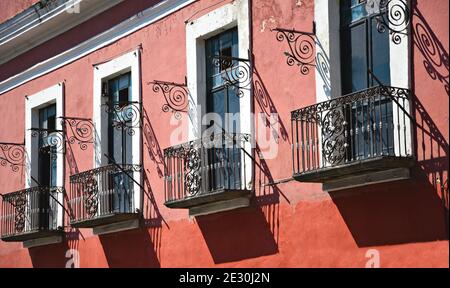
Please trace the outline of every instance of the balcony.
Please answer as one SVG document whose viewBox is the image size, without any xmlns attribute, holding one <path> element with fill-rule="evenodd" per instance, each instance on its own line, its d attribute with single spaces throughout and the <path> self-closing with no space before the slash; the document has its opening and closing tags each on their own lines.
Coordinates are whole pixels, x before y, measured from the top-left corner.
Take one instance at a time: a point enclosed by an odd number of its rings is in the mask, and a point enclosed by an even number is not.
<svg viewBox="0 0 450 288">
<path fill-rule="evenodd" d="M 166 206 L 170 208 L 189 208 L 191 217 L 248 206 L 252 191 L 252 164 L 251 157 L 246 148 L 250 143 L 250 136 L 245 134 L 233 134 L 222 133 L 165 149 L 164 153 L 166 166 L 165 187 Z"/>
<path fill-rule="evenodd" d="M 1 239 L 6 242 L 19 242 L 54 236 L 60 236 L 63 232 L 62 227 L 58 227 L 58 221 L 61 217 L 62 210 L 58 201 L 64 193 L 63 187 L 34 187 L 11 193 L 3 196 L 1 215 L 0 221 L 1 225 Z"/>
<path fill-rule="evenodd" d="M 412 166 L 414 162 L 411 144 L 411 119 L 408 112 L 409 108 L 410 91 L 406 89 L 384 86 L 378 86 L 303 108 L 292 112 L 291 116 L 292 124 L 292 140 L 293 176 L 297 181 L 323 183 L 333 182 L 350 177 L 364 176 L 361 181 L 371 181 L 371 176 L 366 176 L 382 171 L 391 171 L 397 173 L 395 169 L 408 168 Z"/>
<path fill-rule="evenodd" d="M 71 226 L 78 228 L 94 228 L 100 226 L 139 219 L 141 215 L 135 206 L 135 193 L 141 193 L 135 187 L 132 177 L 134 172 L 138 172 L 142 169 L 140 165 L 109 165 L 70 176 L 70 190 L 69 203 L 72 215 Z"/>
</svg>

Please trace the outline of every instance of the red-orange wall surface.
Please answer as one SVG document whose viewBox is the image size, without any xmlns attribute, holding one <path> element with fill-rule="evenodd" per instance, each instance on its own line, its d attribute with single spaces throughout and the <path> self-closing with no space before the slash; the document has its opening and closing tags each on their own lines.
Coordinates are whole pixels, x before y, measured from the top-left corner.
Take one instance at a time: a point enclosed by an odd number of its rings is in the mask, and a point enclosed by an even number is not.
<svg viewBox="0 0 450 288">
<path fill-rule="evenodd" d="M 143 155 L 144 170 L 149 181 L 148 193 L 154 201 L 146 200 L 144 204 L 145 225 L 140 229 L 100 236 L 94 236 L 91 229 L 70 230 L 62 244 L 25 249 L 21 243 L 0 242 L 0 267 L 65 267 L 68 260 L 66 254 L 69 249 L 77 249 L 82 267 L 365 267 L 375 248 L 380 255 L 380 267 L 449 267 L 448 219 L 449 197 L 441 186 L 448 174 L 448 109 L 449 105 L 448 28 L 448 0 L 419 0 L 412 10 L 413 107 L 416 120 L 422 128 L 415 128 L 414 144 L 417 161 L 411 172 L 411 179 L 356 188 L 330 193 L 324 192 L 320 184 L 289 182 L 273 186 L 264 185 L 272 181 L 292 177 L 290 111 L 316 103 L 314 72 L 303 77 L 295 67 L 286 66 L 285 46 L 277 40 L 270 28 L 283 27 L 311 31 L 314 18 L 314 0 L 297 1 L 252 0 L 252 39 L 255 71 L 255 87 L 259 87 L 254 96 L 255 112 L 278 113 L 280 120 L 277 131 L 279 147 L 277 158 L 270 160 L 256 159 L 255 196 L 251 207 L 190 219 L 186 210 L 175 210 L 165 207 L 162 150 L 170 146 L 171 114 L 162 111 L 163 97 L 153 91 L 148 82 L 156 79 L 183 82 L 186 74 L 186 42 L 185 19 L 202 17 L 216 0 L 200 0 L 132 34 L 65 66 L 0 95 L 0 141 L 23 142 L 25 122 L 25 95 L 32 95 L 61 81 L 65 82 L 66 115 L 92 118 L 93 64 L 104 62 L 141 45 L 142 90 L 145 128 L 152 132 L 144 136 Z M 78 43 L 130 16 L 138 9 L 148 7 L 158 1 L 127 1 L 0 67 L 0 79 L 5 79 L 29 67 Z M 66 184 L 72 172 L 92 169 L 92 146 L 84 151 L 74 144 L 71 148 L 76 164 L 66 162 Z M 24 175 L 0 166 L 0 193 L 4 194 L 24 188 Z"/>
</svg>

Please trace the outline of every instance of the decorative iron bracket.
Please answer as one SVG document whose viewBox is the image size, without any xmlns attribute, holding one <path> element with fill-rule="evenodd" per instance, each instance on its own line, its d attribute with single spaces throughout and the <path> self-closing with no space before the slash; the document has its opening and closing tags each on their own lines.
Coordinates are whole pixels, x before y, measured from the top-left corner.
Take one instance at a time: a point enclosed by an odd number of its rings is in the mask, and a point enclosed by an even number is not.
<svg viewBox="0 0 450 288">
<path fill-rule="evenodd" d="M 94 124 L 91 119 L 72 117 L 60 117 L 62 126 L 66 136 L 69 144 L 73 144 L 77 143 L 80 146 L 81 150 L 86 150 L 89 144 L 94 143 L 95 131 Z M 67 127 L 69 127 L 71 132 L 71 136 L 69 137 L 68 131 Z"/>
<path fill-rule="evenodd" d="M 105 109 L 105 112 L 113 116 L 112 125 L 115 129 L 125 131 L 131 136 L 135 135 L 136 131 L 134 130 L 142 128 L 142 103 L 133 101 L 123 101 L 118 102 L 108 102 L 102 105 Z"/>
<path fill-rule="evenodd" d="M 279 28 L 271 29 L 271 31 L 277 31 L 276 37 L 279 42 L 287 41 L 290 52 L 283 52 L 287 58 L 287 65 L 292 66 L 297 65 L 300 69 L 301 74 L 308 75 L 310 71 L 311 67 L 316 67 L 316 44 L 317 42 L 315 24 L 313 24 L 313 32 L 298 31 L 294 29 L 289 29 Z"/>
<path fill-rule="evenodd" d="M 58 154 L 65 154 L 65 130 L 52 130 L 37 128 L 31 128 L 31 137 L 38 137 L 43 142 L 39 149 L 43 152 L 50 153 L 51 155 Z M 52 147 L 52 149 L 47 150 L 49 151 L 43 150 L 47 147 Z"/>
<path fill-rule="evenodd" d="M 165 99 L 166 103 L 162 107 L 162 111 L 166 113 L 168 112 L 172 112 L 176 119 L 180 120 L 182 117 L 182 113 L 187 113 L 188 106 L 189 102 L 190 93 L 187 84 L 187 78 L 185 78 L 185 83 L 179 83 L 163 81 L 155 80 L 147 84 L 149 85 L 153 85 L 152 89 L 156 93 L 162 93 Z"/>
<path fill-rule="evenodd" d="M 377 30 L 379 33 L 383 33 L 389 30 L 389 32 L 392 37 L 392 41 L 396 44 L 400 44 L 402 40 L 401 35 L 408 35 L 409 31 L 409 27 L 411 23 L 411 14 L 406 0 L 379 0 L 379 7 L 380 15 L 376 17 L 377 25 Z M 376 5 L 375 3 L 371 5 Z"/>
<path fill-rule="evenodd" d="M 27 153 L 26 152 L 24 143 L 19 144 L 15 143 L 8 143 L 0 142 L 0 165 L 5 167 L 9 165 L 13 172 L 18 172 L 20 167 L 25 166 L 25 162 Z"/>
<path fill-rule="evenodd" d="M 220 56 L 216 55 L 211 57 L 213 65 L 220 68 L 222 78 L 226 86 L 233 87 L 238 97 L 241 98 L 244 96 L 244 91 L 246 90 L 250 91 L 252 87 L 253 83 L 253 68 L 252 57 L 249 51 L 249 59 L 245 59 L 226 56 Z"/>
</svg>

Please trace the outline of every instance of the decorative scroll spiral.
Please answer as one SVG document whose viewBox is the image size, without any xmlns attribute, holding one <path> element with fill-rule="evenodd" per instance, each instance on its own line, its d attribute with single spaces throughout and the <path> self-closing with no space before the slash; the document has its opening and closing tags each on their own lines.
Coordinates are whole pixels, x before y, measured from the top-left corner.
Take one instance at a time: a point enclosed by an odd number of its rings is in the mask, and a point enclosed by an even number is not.
<svg viewBox="0 0 450 288">
<path fill-rule="evenodd" d="M 349 146 L 348 139 L 349 124 L 345 114 L 346 109 L 353 104 L 369 99 L 373 99 L 377 95 L 397 100 L 410 98 L 410 90 L 402 88 L 386 86 L 377 86 L 323 102 L 291 112 L 291 120 L 312 123 L 316 123 L 321 127 L 322 141 L 322 157 L 331 165 L 337 165 L 341 163 L 345 160 L 346 150 Z"/>
<path fill-rule="evenodd" d="M 17 233 L 21 233 L 25 230 L 26 218 L 27 196 L 25 192 L 21 192 L 17 194 L 16 193 L 15 197 L 13 205 L 14 205 L 15 209 L 14 221 L 15 229 Z"/>
<path fill-rule="evenodd" d="M 87 215 L 92 218 L 96 216 L 97 215 L 99 199 L 98 190 L 98 185 L 97 181 L 93 175 L 90 177 L 86 178 L 84 194 L 85 195 L 84 202 Z"/>
<path fill-rule="evenodd" d="M 68 139 L 68 144 L 73 144 L 77 143 L 80 146 L 81 150 L 86 150 L 89 144 L 94 143 L 94 134 L 95 129 L 92 120 L 88 119 L 74 118 L 66 117 L 61 120 L 61 123 L 64 128 L 69 127 L 71 131 L 71 135 Z"/>
<path fill-rule="evenodd" d="M 155 81 L 148 84 L 153 84 L 153 91 L 156 93 L 163 93 L 166 103 L 164 103 L 162 107 L 162 111 L 166 113 L 168 112 L 172 112 L 177 120 L 180 120 L 182 117 L 182 112 L 187 112 L 188 105 L 189 103 L 188 99 L 190 94 L 186 84 L 180 84 L 171 82 L 159 81 Z"/>
<path fill-rule="evenodd" d="M 189 196 L 194 196 L 198 194 L 200 190 L 201 186 L 201 177 L 200 173 L 201 163 L 200 157 L 197 149 L 193 148 L 189 148 L 186 152 L 184 156 L 185 162 L 184 162 L 186 174 L 185 177 L 185 184 L 188 197 Z"/>
<path fill-rule="evenodd" d="M 381 15 L 376 18 L 377 22 L 377 29 L 379 33 L 385 33 L 388 29 L 392 37 L 392 41 L 396 44 L 400 44 L 402 40 L 402 35 L 407 35 L 409 27 L 411 20 L 410 10 L 405 0 L 380 0 L 379 5 Z"/>
<path fill-rule="evenodd" d="M 19 172 L 19 167 L 23 167 L 25 165 L 26 153 L 25 148 L 23 144 L 0 143 L 0 165 L 5 167 L 9 164 L 13 172 Z"/>
<path fill-rule="evenodd" d="M 304 32 L 300 31 L 277 28 L 272 30 L 277 32 L 276 39 L 280 42 L 287 41 L 290 51 L 285 53 L 287 59 L 287 63 L 290 67 L 295 65 L 299 66 L 301 74 L 306 75 L 310 73 L 310 68 L 316 66 L 316 46 L 315 37 L 314 33 Z"/>
<path fill-rule="evenodd" d="M 344 113 L 343 107 L 334 107 L 326 113 L 321 120 L 321 129 L 323 138 L 322 141 L 322 154 L 326 161 L 332 165 L 336 165 L 342 162 L 345 158 L 345 152 L 348 146 L 347 142 L 347 138 L 345 134 L 347 124 Z"/>
<path fill-rule="evenodd" d="M 233 87 L 238 97 L 241 98 L 245 95 L 245 90 L 250 90 L 252 86 L 253 78 L 253 70 L 252 65 L 250 60 L 231 57 L 221 56 L 212 56 L 212 64 L 220 69 L 222 79 L 225 85 L 229 87 Z"/>
<path fill-rule="evenodd" d="M 141 128 L 142 118 L 142 114 L 141 112 L 142 108 L 140 102 L 109 102 L 104 105 L 105 107 L 105 112 L 113 116 L 112 126 L 118 130 L 126 131 L 131 137 L 136 134 L 136 129 Z"/>
<path fill-rule="evenodd" d="M 60 130 L 56 130 L 52 131 L 45 129 L 35 128 L 31 129 L 31 137 L 39 137 L 40 143 L 40 152 L 50 153 L 51 155 L 58 154 L 65 154 L 65 140 L 64 131 Z M 51 149 L 44 149 L 48 147 L 51 147 Z"/>
<path fill-rule="evenodd" d="M 182 160 L 185 173 L 184 178 L 184 186 L 187 196 L 190 197 L 196 196 L 201 190 L 201 158 L 198 149 L 198 144 L 195 140 L 187 143 L 177 146 L 165 149 L 164 154 L 166 159 L 173 158 Z"/>
</svg>

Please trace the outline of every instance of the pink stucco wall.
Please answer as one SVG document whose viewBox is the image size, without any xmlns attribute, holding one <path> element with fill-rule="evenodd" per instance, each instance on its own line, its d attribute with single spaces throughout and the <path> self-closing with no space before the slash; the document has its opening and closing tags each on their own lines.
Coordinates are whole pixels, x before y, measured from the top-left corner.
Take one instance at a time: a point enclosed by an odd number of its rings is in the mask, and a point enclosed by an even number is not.
<svg viewBox="0 0 450 288">
<path fill-rule="evenodd" d="M 165 207 L 163 179 L 157 171 L 162 169 L 160 154 L 162 149 L 171 146 L 169 122 L 171 115 L 160 110 L 164 102 L 162 95 L 156 94 L 146 83 L 155 79 L 182 82 L 186 74 L 185 29 L 184 21 L 193 15 L 200 17 L 215 0 L 201 0 L 135 33 L 53 72 L 23 85 L 0 96 L 0 139 L 9 142 L 22 142 L 24 135 L 24 118 L 25 97 L 65 80 L 66 112 L 68 116 L 92 118 L 93 64 L 102 62 L 142 44 L 142 90 L 144 110 L 148 118 L 143 122 L 154 131 L 155 145 L 148 150 L 144 139 L 144 165 L 156 206 L 146 203 L 153 208 L 147 228 L 98 237 L 92 235 L 91 229 L 82 229 L 79 236 L 67 239 L 63 244 L 23 250 L 20 243 L 13 244 L 0 242 L 0 267 L 64 267 L 66 262 L 65 253 L 70 248 L 80 251 L 81 267 L 126 267 L 130 266 L 163 267 L 364 267 L 367 261 L 366 254 L 369 249 L 380 250 L 381 267 L 448 267 L 448 196 L 441 190 L 437 179 L 447 179 L 448 168 L 448 0 L 419 1 L 413 17 L 413 26 L 417 27 L 421 14 L 427 35 L 433 35 L 432 43 L 442 48 L 438 56 L 428 45 L 426 50 L 415 41 L 413 52 L 415 105 L 417 120 L 428 130 L 417 129 L 416 146 L 418 159 L 410 180 L 375 185 L 329 194 L 323 192 L 320 185 L 291 182 L 279 185 L 275 188 L 263 188 L 261 184 L 291 176 L 290 111 L 314 103 L 316 98 L 314 73 L 302 77 L 296 68 L 287 66 L 283 54 L 285 47 L 276 41 L 274 33 L 269 29 L 278 26 L 309 30 L 314 16 L 313 0 L 294 1 L 253 0 L 253 40 L 256 76 L 260 93 L 255 94 L 255 112 L 275 112 L 280 115 L 279 154 L 275 160 L 257 160 L 256 183 L 256 199 L 253 207 L 189 220 L 186 210 L 172 210 Z M 0 166 L 1 194 L 23 188 L 24 176 Z M 50 55 L 57 52 L 66 38 L 62 37 L 20 57 L 30 64 L 41 58 L 44 50 Z M 72 145 L 78 171 L 90 170 L 92 166 L 92 146 L 85 152 Z M 112 9 L 106 16 L 91 20 L 106 27 L 125 14 L 121 9 Z M 0 66 L 0 76 L 18 72 L 14 64 Z M 77 31 L 79 41 L 93 34 L 81 28 Z M 423 29 L 415 28 L 414 32 L 418 39 L 424 39 Z M 163 219 L 154 219 L 156 208 Z M 441 64 L 444 58 L 447 54 L 447 66 Z M 67 166 L 66 184 L 71 169 Z"/>
</svg>

